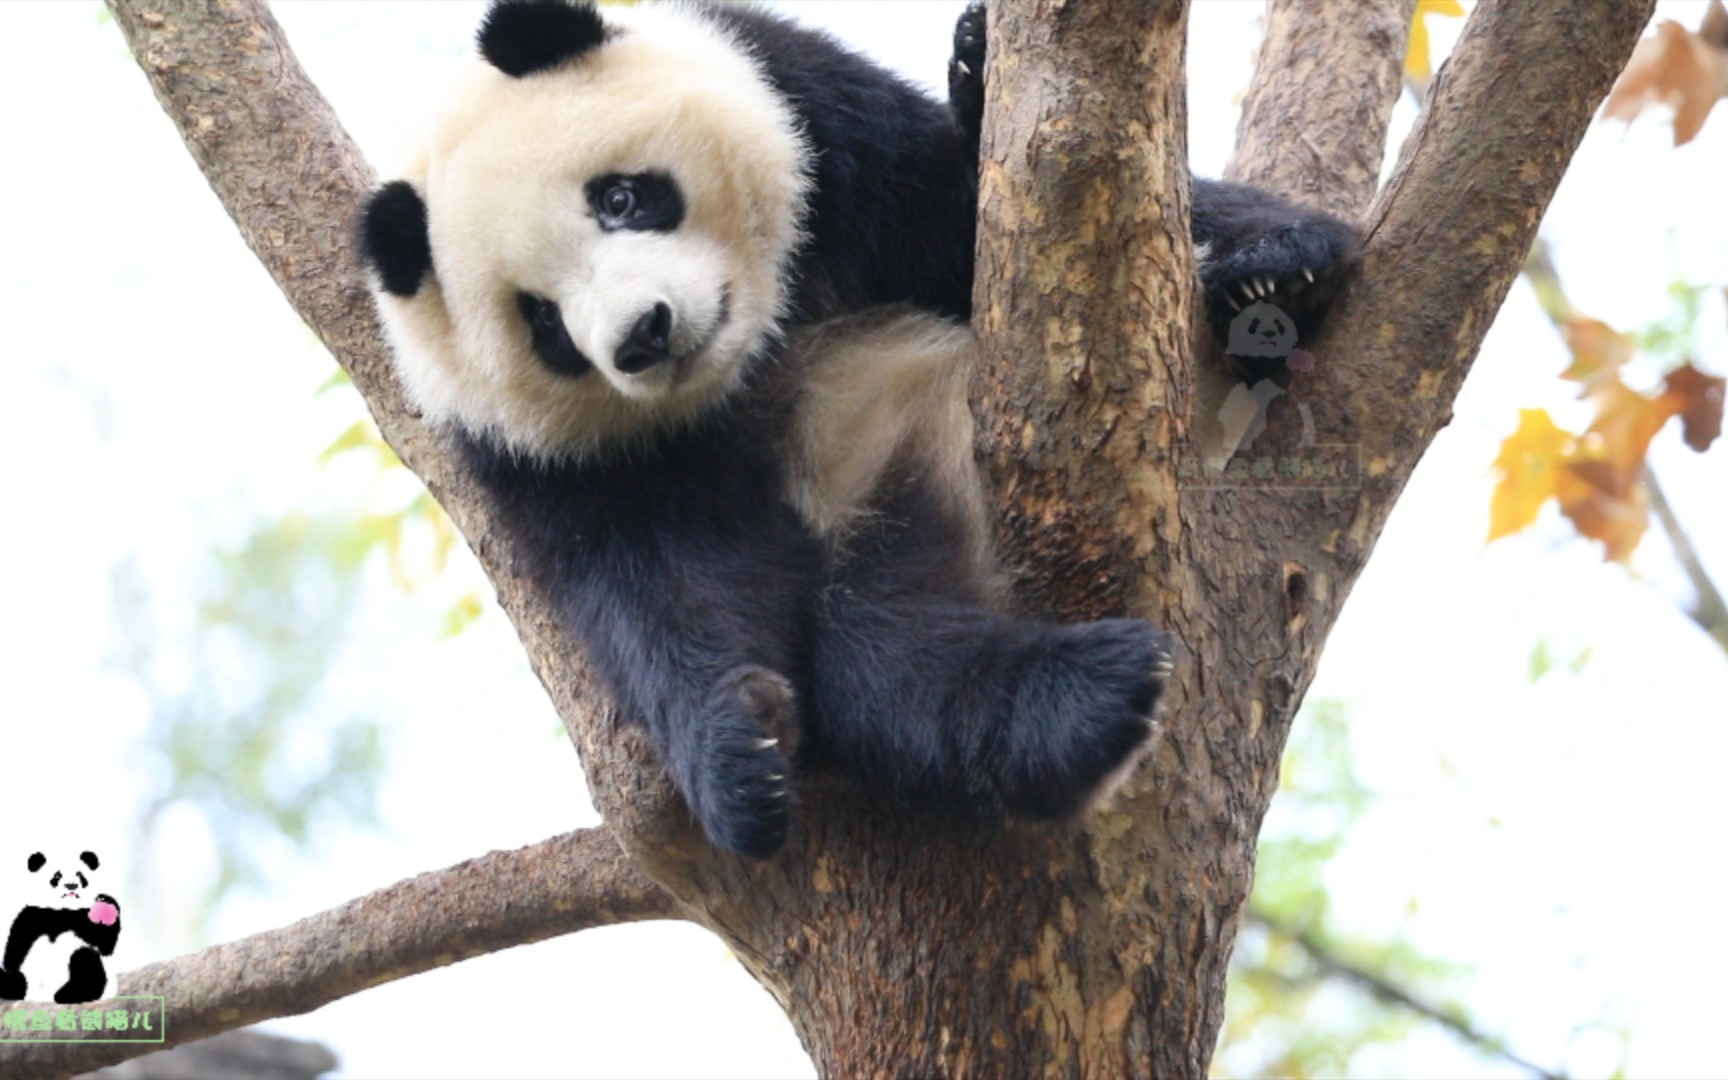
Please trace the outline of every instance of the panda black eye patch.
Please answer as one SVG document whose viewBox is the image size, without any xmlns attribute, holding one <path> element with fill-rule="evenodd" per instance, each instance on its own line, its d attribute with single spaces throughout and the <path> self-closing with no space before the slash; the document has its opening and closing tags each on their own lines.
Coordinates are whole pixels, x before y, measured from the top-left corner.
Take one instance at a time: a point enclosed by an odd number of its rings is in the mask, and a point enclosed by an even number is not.
<svg viewBox="0 0 1728 1080">
<path fill-rule="evenodd" d="M 592 362 L 576 347 L 565 326 L 557 303 L 529 292 L 520 291 L 516 294 L 517 305 L 528 327 L 536 355 L 547 368 L 556 374 L 574 378 L 585 374 L 594 368 Z"/>
<path fill-rule="evenodd" d="M 585 194 L 590 208 L 603 230 L 609 232 L 622 230 L 637 231 L 671 232 L 681 224 L 685 214 L 685 206 L 681 191 L 675 180 L 668 173 L 650 171 L 633 174 L 608 174 L 593 178 L 585 185 Z"/>
</svg>

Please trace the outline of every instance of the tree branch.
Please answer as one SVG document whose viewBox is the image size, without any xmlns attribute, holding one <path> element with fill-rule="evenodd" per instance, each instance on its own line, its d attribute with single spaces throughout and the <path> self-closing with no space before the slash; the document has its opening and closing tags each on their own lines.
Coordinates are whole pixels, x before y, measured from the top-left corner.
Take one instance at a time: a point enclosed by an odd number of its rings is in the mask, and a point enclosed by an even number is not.
<svg viewBox="0 0 1728 1080">
<path fill-rule="evenodd" d="M 1417 0 L 1364 0 L 1315 4 L 1310 0 L 1269 0 L 1265 33 L 1242 110 L 1235 149 L 1225 177 L 1289 195 L 1350 220 L 1366 211 L 1377 188 L 1392 110 L 1402 91 L 1402 65 Z"/>
<path fill-rule="evenodd" d="M 1034 570 L 1024 582 L 1034 608 L 1080 617 L 1148 610 L 1150 599 L 1142 594 L 1155 539 L 1143 526 L 1148 514 L 1174 515 L 1175 463 L 1149 449 L 1177 442 L 1189 381 L 1189 283 L 1193 278 L 1187 177 L 1184 48 L 1188 6 L 1180 0 L 1066 4 L 1052 0 L 991 5 L 987 115 L 981 148 L 979 240 L 973 323 L 984 346 L 974 396 L 992 481 L 1001 508 L 1003 545 L 1012 560 Z"/>
<path fill-rule="evenodd" d="M 1540 1080 L 1562 1080 L 1564 1072 L 1549 1070 L 1511 1051 L 1502 1040 L 1478 1029 L 1463 1016 L 1427 1002 L 1382 976 L 1342 957 L 1312 932 L 1297 929 L 1257 909 L 1250 909 L 1246 918 L 1267 931 L 1297 944 L 1323 973 L 1342 978 L 1357 985 L 1382 1000 L 1404 1008 L 1437 1023 L 1476 1048 L 1528 1071 Z"/>
<path fill-rule="evenodd" d="M 155 1044 L 29 1041 L 0 1044 L 0 1074 L 40 1077 L 71 1075 L 276 1017 L 302 1014 L 359 991 L 473 957 L 598 926 L 681 916 L 673 898 L 636 872 L 607 828 L 577 831 L 511 852 L 496 852 L 404 881 L 290 925 L 120 975 L 113 995 L 159 995 L 166 999 L 166 1041 Z M 12 1009 L 41 1008 L 27 1002 Z"/>
<path fill-rule="evenodd" d="M 1728 604 L 1709 573 L 1668 499 L 1651 466 L 1645 463 L 1642 479 L 1659 522 L 1662 526 L 1675 556 L 1687 575 L 1697 595 L 1694 604 L 1685 610 L 1688 617 L 1724 649 L 1728 651 Z"/>
</svg>

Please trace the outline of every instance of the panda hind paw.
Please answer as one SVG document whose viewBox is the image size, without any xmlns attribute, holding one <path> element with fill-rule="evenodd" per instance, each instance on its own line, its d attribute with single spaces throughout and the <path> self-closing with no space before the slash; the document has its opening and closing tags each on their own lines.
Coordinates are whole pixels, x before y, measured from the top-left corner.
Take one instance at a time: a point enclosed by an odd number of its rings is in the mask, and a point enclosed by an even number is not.
<svg viewBox="0 0 1728 1080">
<path fill-rule="evenodd" d="M 1158 703 L 1174 669 L 1174 646 L 1169 635 L 1138 619 L 1110 619 L 1057 628 L 1042 647 L 1017 693 L 1016 727 L 1022 734 L 1019 753 L 1007 771 L 1002 798 L 1011 816 L 1037 820 L 1064 817 L 1096 804 L 1131 773 L 1154 734 Z"/>
</svg>

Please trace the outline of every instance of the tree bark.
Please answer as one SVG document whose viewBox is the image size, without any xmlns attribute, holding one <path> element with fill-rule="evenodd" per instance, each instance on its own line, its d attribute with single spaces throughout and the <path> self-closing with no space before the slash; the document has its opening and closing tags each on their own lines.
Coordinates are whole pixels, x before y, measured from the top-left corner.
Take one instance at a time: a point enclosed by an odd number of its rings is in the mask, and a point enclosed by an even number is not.
<svg viewBox="0 0 1728 1080">
<path fill-rule="evenodd" d="M 982 452 L 998 497 L 1002 546 L 1020 569 L 1028 608 L 1071 617 L 1137 613 L 1168 626 L 1185 646 L 1156 751 L 1114 807 L 1061 827 L 972 826 L 902 813 L 832 778 L 800 777 L 795 831 L 785 853 L 762 865 L 720 855 L 705 845 L 642 741 L 591 688 L 577 651 L 520 568 L 517 550 L 437 435 L 404 410 L 341 237 L 370 176 L 257 0 L 151 7 L 151 0 L 108 0 L 160 99 L 261 259 L 348 370 L 390 441 L 445 505 L 477 554 L 581 752 L 599 808 L 633 862 L 720 936 L 785 1008 L 822 1073 L 843 1076 L 1204 1076 L 1219 1028 L 1226 967 L 1285 736 L 1332 624 L 1416 461 L 1438 429 L 1577 142 L 1648 17 L 1652 0 L 1603 0 L 1588 19 L 1555 19 L 1544 4 L 1481 0 L 1391 182 L 1371 209 L 1364 272 L 1313 349 L 1321 365 L 1292 390 L 1322 444 L 1344 445 L 1360 468 L 1330 488 L 1197 484 L 1184 470 L 1197 412 L 1193 360 L 1181 0 L 999 0 L 994 4 L 982 175 L 978 327 L 987 353 L 975 387 Z M 1390 28 L 1377 38 L 1328 21 L 1342 35 L 1268 44 L 1281 67 L 1258 73 L 1238 165 L 1324 205 L 1354 209 L 1367 201 L 1402 56 Z M 1324 169 L 1254 171 L 1255 146 L 1282 145 L 1291 133 L 1309 135 Z M 1275 412 L 1264 442 L 1275 453 L 1305 450 L 1291 407 Z M 1271 26 L 1279 35 L 1301 32 L 1300 4 L 1276 4 Z M 1409 5 L 1387 0 L 1368 6 L 1384 17 Z"/>
</svg>

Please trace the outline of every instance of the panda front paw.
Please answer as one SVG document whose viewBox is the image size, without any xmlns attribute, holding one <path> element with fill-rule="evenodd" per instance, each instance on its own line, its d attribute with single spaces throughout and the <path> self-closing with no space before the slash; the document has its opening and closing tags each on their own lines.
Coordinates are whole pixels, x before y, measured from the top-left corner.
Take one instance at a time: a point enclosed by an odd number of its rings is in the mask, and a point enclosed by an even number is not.
<svg viewBox="0 0 1728 1080">
<path fill-rule="evenodd" d="M 1232 250 L 1211 253 L 1198 269 L 1210 324 L 1227 354 L 1234 358 L 1277 362 L 1252 365 L 1258 367 L 1280 367 L 1299 345 L 1309 341 L 1357 263 L 1358 244 L 1355 230 L 1340 220 L 1316 214 L 1310 219 L 1269 231 L 1248 244 Z"/>
<path fill-rule="evenodd" d="M 796 751 L 797 734 L 795 700 L 791 686 L 782 676 L 761 667 L 748 666 L 731 673 L 717 690 L 720 699 L 709 724 L 703 730 L 696 782 L 692 797 L 693 808 L 709 840 L 720 848 L 755 858 L 769 858 L 784 845 L 790 818 L 789 762 Z"/>
<path fill-rule="evenodd" d="M 27 980 L 21 971 L 13 971 L 0 969 L 0 1000 L 13 1001 L 19 1001 L 25 998 L 28 988 Z"/>
<path fill-rule="evenodd" d="M 1055 628 L 1039 646 L 1015 692 L 1015 744 L 1002 792 L 1004 805 L 1012 816 L 1034 819 L 1062 818 L 1100 801 L 1131 771 L 1153 734 L 1157 704 L 1174 668 L 1174 648 L 1169 636 L 1141 619 L 1112 619 Z"/>
<path fill-rule="evenodd" d="M 981 134 L 984 103 L 984 82 L 986 51 L 986 14 L 983 0 L 973 0 L 959 18 L 954 32 L 953 50 L 948 69 L 949 93 L 950 104 L 961 130 L 971 144 L 976 146 Z"/>
</svg>

